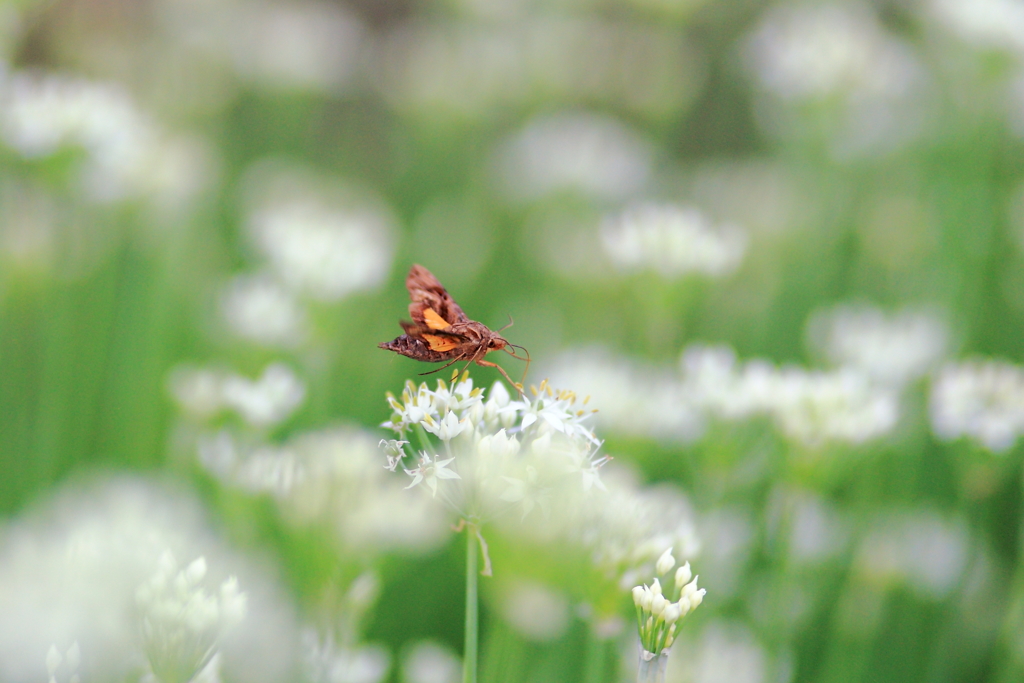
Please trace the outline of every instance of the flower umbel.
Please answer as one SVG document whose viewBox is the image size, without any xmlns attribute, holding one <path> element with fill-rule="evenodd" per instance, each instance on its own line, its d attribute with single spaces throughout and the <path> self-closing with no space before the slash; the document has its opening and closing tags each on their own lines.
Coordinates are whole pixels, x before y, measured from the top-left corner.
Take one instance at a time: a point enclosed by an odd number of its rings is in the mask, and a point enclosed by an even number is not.
<svg viewBox="0 0 1024 683">
<path fill-rule="evenodd" d="M 397 432 L 399 439 L 380 441 L 388 461 L 384 468 L 394 471 L 404 458 L 414 456 L 405 447 L 414 433 L 419 440 L 415 469 L 402 468 L 413 479 L 407 489 L 425 483 L 432 493 L 468 521 L 477 525 L 516 508 L 524 518 L 536 507 L 543 509 L 554 491 L 569 486 L 584 494 L 592 489 L 603 489 L 599 471 L 609 458 L 595 455 L 601 443 L 584 421 L 594 412 L 576 408 L 576 395 L 570 391 L 555 391 L 545 382 L 514 402 L 502 384 L 496 383 L 486 394 L 465 375 L 450 386 L 440 380 L 435 391 L 408 381 L 400 399 L 388 394 L 387 400 L 394 412 L 391 419 L 381 425 Z"/>
<path fill-rule="evenodd" d="M 675 639 L 678 621 L 702 603 L 706 590 L 697 588 L 697 577 L 692 575 L 689 562 L 677 568 L 667 596 L 657 576 L 650 586 L 645 585 L 633 587 L 632 593 L 636 610 L 641 649 L 638 683 L 656 683 L 664 680 L 664 671 L 669 651 Z M 656 564 L 656 571 L 664 577 L 675 567 L 675 561 L 670 548 L 663 553 Z"/>
<path fill-rule="evenodd" d="M 157 572 L 137 589 L 136 600 L 142 614 L 142 630 L 144 650 L 155 678 L 161 683 L 186 683 L 206 667 L 216 655 L 221 638 L 245 617 L 247 596 L 238 589 L 238 580 L 232 576 L 222 583 L 217 594 L 211 596 L 201 586 L 207 571 L 205 559 L 201 556 L 180 571 L 169 551 L 161 558 Z"/>
</svg>

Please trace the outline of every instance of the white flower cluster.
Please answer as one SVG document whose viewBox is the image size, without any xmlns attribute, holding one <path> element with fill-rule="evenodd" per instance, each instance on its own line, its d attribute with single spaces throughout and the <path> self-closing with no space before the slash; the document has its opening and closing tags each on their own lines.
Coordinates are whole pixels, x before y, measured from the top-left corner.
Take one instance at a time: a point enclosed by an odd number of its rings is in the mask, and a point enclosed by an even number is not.
<svg viewBox="0 0 1024 683">
<path fill-rule="evenodd" d="M 249 218 L 249 228 L 256 243 L 274 271 L 286 286 L 293 290 L 306 292 L 315 298 L 327 301 L 335 301 L 353 292 L 377 286 L 387 277 L 391 258 L 390 222 L 388 216 L 368 207 L 335 207 L 313 197 L 292 197 L 254 208 Z"/>
<path fill-rule="evenodd" d="M 497 149 L 494 166 L 499 180 L 510 199 L 531 201 L 562 191 L 577 191 L 593 197 L 624 199 L 638 191 L 647 180 L 651 172 L 652 152 L 648 143 L 623 124 L 609 117 L 587 113 L 566 112 L 534 119 Z"/>
<path fill-rule="evenodd" d="M 180 571 L 172 555 L 168 552 L 161 557 L 156 573 L 136 590 L 136 600 L 142 615 L 143 646 L 153 674 L 160 683 L 187 683 L 207 666 L 216 653 L 222 637 L 244 619 L 247 607 L 247 596 L 239 590 L 237 579 L 233 576 L 224 581 L 215 595 L 207 593 L 202 586 L 207 570 L 205 558 L 200 557 Z"/>
<path fill-rule="evenodd" d="M 861 577 L 874 584 L 883 586 L 895 582 L 904 583 L 916 593 L 932 600 L 942 600 L 955 588 L 968 567 L 972 553 L 972 540 L 966 523 L 961 518 L 944 515 L 930 509 L 913 509 L 886 513 L 873 520 L 868 532 L 861 541 L 856 554 L 855 567 Z"/>
<path fill-rule="evenodd" d="M 799 442 L 813 446 L 829 441 L 862 443 L 885 434 L 895 428 L 899 415 L 898 397 L 894 392 L 876 386 L 863 374 L 853 370 L 817 371 L 796 367 L 777 367 L 767 362 L 756 360 L 738 364 L 731 350 L 725 347 L 697 347 L 686 349 L 682 358 L 683 384 L 687 391 L 710 416 L 722 419 L 745 419 L 758 414 L 770 416 L 782 433 Z"/>
<path fill-rule="evenodd" d="M 632 590 L 642 651 L 641 656 L 641 667 L 667 652 L 673 645 L 679 620 L 701 604 L 706 590 L 697 588 L 697 577 L 693 575 L 688 562 L 676 569 L 667 597 L 658 578 L 654 578 L 651 586 L 636 586 Z M 661 555 L 656 565 L 657 574 L 664 577 L 675 568 L 676 561 L 670 548 Z"/>
<path fill-rule="evenodd" d="M 1006 362 L 974 360 L 945 366 L 939 372 L 931 387 L 930 408 L 932 428 L 940 438 L 950 440 L 966 436 L 981 442 L 988 450 L 1004 451 L 1012 447 L 1024 430 L 1024 368 Z"/>
<path fill-rule="evenodd" d="M 733 272 L 741 262 L 746 249 L 747 236 L 738 229 L 728 226 L 713 228 L 706 216 L 694 208 L 665 204 L 646 203 L 627 208 L 624 212 L 605 221 L 600 230 L 601 243 L 606 254 L 616 269 L 627 272 L 651 269 L 668 278 L 694 273 L 710 276 L 722 276 Z"/>
<path fill-rule="evenodd" d="M 899 417 L 898 393 L 876 384 L 859 371 L 843 368 L 833 371 L 817 371 L 794 367 L 778 367 L 761 359 L 740 363 L 730 348 L 693 346 L 684 351 L 679 372 L 651 370 L 634 376 L 631 363 L 605 354 L 593 354 L 566 358 L 558 363 L 562 370 L 553 372 L 558 381 L 583 386 L 603 404 L 609 403 L 609 425 L 628 433 L 642 435 L 645 431 L 633 429 L 638 424 L 651 426 L 645 433 L 683 440 L 698 438 L 707 419 L 737 421 L 763 415 L 770 417 L 785 436 L 812 447 L 830 441 L 861 443 L 891 432 Z M 602 387 L 600 380 L 611 377 L 618 380 Z"/>
<path fill-rule="evenodd" d="M 367 190 L 271 159 L 256 163 L 246 173 L 244 184 L 245 223 L 248 237 L 262 260 L 259 271 L 238 275 L 225 286 L 220 305 L 230 332 L 263 346 L 292 347 L 309 340 L 310 333 L 305 301 L 335 302 L 354 293 L 376 288 L 388 277 L 393 253 L 393 217 L 388 208 Z"/>
<path fill-rule="evenodd" d="M 253 428 L 272 427 L 289 417 L 301 404 L 305 396 L 305 387 L 299 378 L 284 364 L 274 363 L 266 367 L 261 378 L 254 381 L 242 376 L 216 369 L 180 367 L 172 371 L 169 383 L 171 392 L 178 403 L 186 412 L 198 418 L 209 419 L 226 408 L 235 411 Z"/>
<path fill-rule="evenodd" d="M 514 401 L 501 382 L 494 383 L 485 400 L 482 389 L 473 387 L 472 380 L 465 376 L 450 387 L 440 380 L 435 390 L 408 382 L 400 398 L 388 394 L 388 401 L 395 414 L 382 425 L 396 431 L 400 439 L 381 442 L 388 459 L 387 469 L 394 471 L 400 464 L 412 480 L 407 489 L 423 484 L 461 516 L 481 523 L 516 507 L 524 518 L 536 507 L 547 509 L 552 498 L 572 490 L 583 492 L 604 487 L 598 472 L 609 458 L 595 455 L 601 443 L 585 423 L 593 411 L 577 408 L 574 392 L 554 390 L 546 381 Z M 420 447 L 412 456 L 407 438 L 416 438 Z"/>
<path fill-rule="evenodd" d="M 931 0 L 923 6 L 929 13 L 966 41 L 984 48 L 1005 49 L 1024 56 L 1024 4 L 1016 0 Z"/>
<path fill-rule="evenodd" d="M 821 126 L 809 126 L 799 113 L 802 107 L 822 105 L 833 114 L 834 133 L 846 151 L 890 146 L 893 142 L 905 139 L 919 128 L 923 107 L 917 105 L 926 81 L 920 61 L 908 44 L 889 34 L 869 6 L 853 2 L 845 3 L 828 2 L 817 4 L 785 4 L 772 7 L 746 42 L 745 61 L 757 84 L 768 97 L 763 103 L 780 106 L 761 119 L 768 120 L 773 113 L 776 128 L 782 121 L 790 134 L 802 134 Z"/>
<path fill-rule="evenodd" d="M 877 308 L 864 306 L 841 306 L 814 314 L 807 326 L 811 344 L 831 362 L 837 365 L 861 371 L 873 381 L 895 387 L 901 386 L 926 374 L 946 353 L 948 346 L 948 333 L 943 323 L 934 316 L 922 311 L 905 310 L 889 315 Z"/>
<path fill-rule="evenodd" d="M 302 635 L 304 658 L 305 680 L 311 683 L 378 683 L 386 679 L 390 666 L 390 659 L 388 651 L 379 645 L 357 645 L 349 646 L 339 645 L 330 637 L 322 638 L 314 630 L 307 630 Z"/>
<path fill-rule="evenodd" d="M 128 93 L 116 85 L 51 74 L 16 72 L 5 80 L 0 79 L 0 139 L 19 154 L 29 159 L 47 157 L 66 147 L 82 148 L 86 156 L 81 170 L 81 181 L 87 195 L 96 201 L 107 202 L 133 197 L 149 197 L 165 205 L 176 205 L 199 193 L 208 184 L 210 172 L 205 153 L 191 141 L 169 137 L 138 111 Z"/>
<path fill-rule="evenodd" d="M 443 540 L 446 528 L 445 519 L 430 501 L 408 496 L 397 482 L 379 467 L 379 452 L 374 438 L 360 430 L 349 428 L 335 428 L 299 434 L 283 444 L 247 443 L 226 430 L 202 437 L 198 445 L 200 463 L 223 483 L 256 494 L 266 493 L 273 496 L 287 519 L 298 525 L 323 524 L 334 532 L 340 544 L 352 555 L 394 550 L 423 551 L 431 549 Z"/>
<path fill-rule="evenodd" d="M 58 683 L 59 678 L 65 680 L 69 683 L 80 683 L 81 679 L 78 670 L 81 660 L 81 653 L 79 645 L 76 640 L 63 656 L 55 645 L 51 645 L 46 656 L 46 665 L 49 683 Z"/>
</svg>

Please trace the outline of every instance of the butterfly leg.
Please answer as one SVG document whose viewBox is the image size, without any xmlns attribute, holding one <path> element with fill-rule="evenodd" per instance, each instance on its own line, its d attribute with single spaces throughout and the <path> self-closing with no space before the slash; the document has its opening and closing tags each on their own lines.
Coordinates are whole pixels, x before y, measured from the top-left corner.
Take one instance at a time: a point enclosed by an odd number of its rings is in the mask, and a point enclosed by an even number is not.
<svg viewBox="0 0 1024 683">
<path fill-rule="evenodd" d="M 498 369 L 501 374 L 503 375 L 506 380 L 511 385 L 522 395 L 523 391 L 522 385 L 514 382 L 503 368 L 498 364 L 481 359 L 475 359 L 476 364 L 485 367 L 492 367 Z"/>
<path fill-rule="evenodd" d="M 422 373 L 418 373 L 423 376 L 436 373 L 442 370 L 463 359 L 465 356 L 459 356 L 449 361 L 449 362 L 444 365 L 434 370 Z"/>
</svg>

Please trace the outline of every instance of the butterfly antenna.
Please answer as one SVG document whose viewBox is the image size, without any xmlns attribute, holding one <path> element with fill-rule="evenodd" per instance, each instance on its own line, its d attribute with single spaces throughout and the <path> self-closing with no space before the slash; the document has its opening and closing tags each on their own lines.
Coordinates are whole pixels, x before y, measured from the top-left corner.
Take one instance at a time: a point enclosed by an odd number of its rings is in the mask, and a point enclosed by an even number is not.
<svg viewBox="0 0 1024 683">
<path fill-rule="evenodd" d="M 509 322 L 501 328 L 496 331 L 496 332 L 500 332 L 510 327 L 514 324 L 514 322 L 511 315 L 509 313 L 508 318 L 509 316 Z"/>
<path fill-rule="evenodd" d="M 509 343 L 508 346 L 523 350 L 527 358 L 523 358 L 510 351 L 506 350 L 512 357 L 526 361 L 526 366 L 524 369 L 523 377 L 520 384 L 524 385 L 526 375 L 528 371 L 531 362 L 531 358 L 528 350 L 524 347 Z"/>
</svg>

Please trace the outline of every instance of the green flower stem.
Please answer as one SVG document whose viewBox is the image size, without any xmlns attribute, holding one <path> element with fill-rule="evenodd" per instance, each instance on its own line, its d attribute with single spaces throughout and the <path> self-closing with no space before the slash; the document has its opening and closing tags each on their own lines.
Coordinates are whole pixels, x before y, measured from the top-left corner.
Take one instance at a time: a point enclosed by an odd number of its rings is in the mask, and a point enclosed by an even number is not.
<svg viewBox="0 0 1024 683">
<path fill-rule="evenodd" d="M 466 598 L 465 637 L 463 661 L 463 683 L 477 683 L 478 637 L 478 565 L 475 528 L 471 525 L 467 525 L 466 531 L 467 551 L 466 574 Z"/>
<path fill-rule="evenodd" d="M 415 430 L 422 449 L 429 454 L 434 454 L 434 449 L 430 440 L 421 424 L 417 423 L 415 426 Z"/>
</svg>

